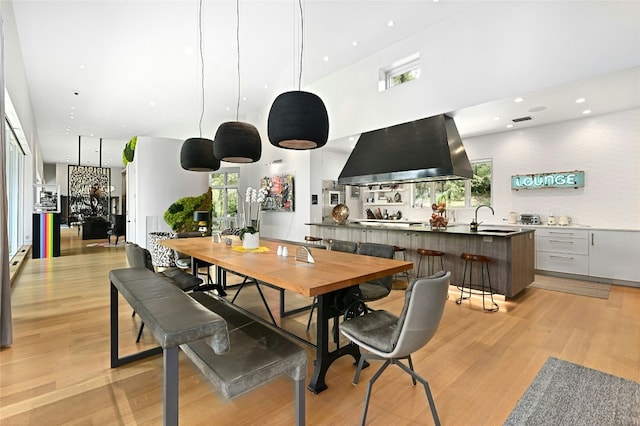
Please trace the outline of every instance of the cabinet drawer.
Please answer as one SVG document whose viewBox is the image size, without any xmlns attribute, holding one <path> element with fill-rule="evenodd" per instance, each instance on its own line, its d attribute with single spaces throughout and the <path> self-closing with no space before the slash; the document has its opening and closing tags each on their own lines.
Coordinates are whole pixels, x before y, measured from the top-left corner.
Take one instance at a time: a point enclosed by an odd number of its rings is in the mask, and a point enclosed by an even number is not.
<svg viewBox="0 0 640 426">
<path fill-rule="evenodd" d="M 536 254 L 536 269 L 550 271 L 576 274 L 581 275 L 588 275 L 589 267 L 589 262 L 588 255 L 562 253 L 542 252 L 538 251 Z"/>
<path fill-rule="evenodd" d="M 560 227 L 556 228 L 535 228 L 536 231 L 535 234 L 538 237 L 555 237 L 570 238 L 587 239 L 589 231 L 585 230 L 577 229 L 563 228 Z"/>
<path fill-rule="evenodd" d="M 587 255 L 589 250 L 588 243 L 588 239 L 567 238 L 550 236 L 538 236 L 536 239 L 536 248 L 538 251 L 567 253 Z"/>
</svg>

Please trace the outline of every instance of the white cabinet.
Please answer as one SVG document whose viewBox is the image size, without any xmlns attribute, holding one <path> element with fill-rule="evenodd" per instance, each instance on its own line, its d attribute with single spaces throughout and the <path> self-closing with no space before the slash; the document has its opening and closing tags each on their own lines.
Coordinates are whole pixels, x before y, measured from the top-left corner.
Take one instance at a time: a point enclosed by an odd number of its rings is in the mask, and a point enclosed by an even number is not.
<svg viewBox="0 0 640 426">
<path fill-rule="evenodd" d="M 536 229 L 536 269 L 542 270 L 584 275 L 588 275 L 589 271 L 589 258 L 588 231 L 583 230 L 556 228 L 549 229 L 545 228 L 541 229 Z"/>
<path fill-rule="evenodd" d="M 608 230 L 594 230 L 589 232 L 589 266 L 588 271 L 590 276 L 595 277 L 615 279 L 640 282 L 640 231 Z"/>
</svg>

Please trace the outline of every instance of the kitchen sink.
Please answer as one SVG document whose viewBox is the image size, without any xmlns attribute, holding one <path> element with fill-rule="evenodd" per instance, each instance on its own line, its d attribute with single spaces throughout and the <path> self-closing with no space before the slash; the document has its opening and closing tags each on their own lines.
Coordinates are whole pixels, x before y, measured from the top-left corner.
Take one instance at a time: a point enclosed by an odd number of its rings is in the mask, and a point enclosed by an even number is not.
<svg viewBox="0 0 640 426">
<path fill-rule="evenodd" d="M 507 229 L 496 229 L 488 228 L 486 229 L 482 229 L 478 230 L 478 232 L 495 233 L 508 234 L 512 233 L 519 232 L 519 230 Z"/>
</svg>

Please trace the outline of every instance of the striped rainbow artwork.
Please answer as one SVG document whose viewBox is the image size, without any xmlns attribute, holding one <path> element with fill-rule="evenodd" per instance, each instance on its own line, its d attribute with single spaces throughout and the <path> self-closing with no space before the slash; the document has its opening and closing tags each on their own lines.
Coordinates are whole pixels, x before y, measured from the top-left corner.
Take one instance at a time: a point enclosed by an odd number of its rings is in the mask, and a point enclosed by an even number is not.
<svg viewBox="0 0 640 426">
<path fill-rule="evenodd" d="M 51 213 L 44 213 L 39 215 L 40 217 L 40 231 L 39 235 L 40 239 L 39 241 L 40 251 L 40 258 L 54 257 L 54 245 L 55 239 L 54 234 L 55 224 L 54 220 L 55 214 Z"/>
</svg>

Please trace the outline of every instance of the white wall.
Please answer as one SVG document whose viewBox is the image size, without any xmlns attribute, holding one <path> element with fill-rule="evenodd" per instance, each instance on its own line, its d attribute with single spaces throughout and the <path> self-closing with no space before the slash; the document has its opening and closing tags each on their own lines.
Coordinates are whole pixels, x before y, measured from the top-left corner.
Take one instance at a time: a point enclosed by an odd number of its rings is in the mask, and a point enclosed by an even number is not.
<svg viewBox="0 0 640 426">
<path fill-rule="evenodd" d="M 521 131 L 511 131 L 462 140 L 470 160 L 486 158 L 493 158 L 493 206 L 497 214 L 492 217 L 489 210 L 481 209 L 483 221 L 501 223 L 509 211 L 524 213 L 539 213 L 544 221 L 551 211 L 555 215 L 570 215 L 578 224 L 616 228 L 640 228 L 640 109 L 631 110 L 568 121 L 556 124 L 528 128 Z M 512 175 L 521 174 L 585 170 L 585 187 L 577 189 L 510 190 L 510 179 Z M 469 221 L 473 211 L 458 214 L 458 220 Z"/>
<path fill-rule="evenodd" d="M 327 106 L 330 122 L 330 139 L 335 139 L 517 95 L 627 68 L 640 64 L 640 33 L 637 2 L 482 2 L 455 17 L 392 46 L 305 88 L 319 95 Z M 420 79 L 378 93 L 378 69 L 419 51 L 422 68 Z M 567 31 L 564 24 L 570 20 L 575 31 Z"/>
<path fill-rule="evenodd" d="M 263 150 L 260 162 L 240 166 L 241 170 L 239 183 L 240 199 L 244 201 L 246 187 L 258 188 L 263 177 L 290 173 L 294 175 L 294 191 L 295 212 L 263 212 L 260 221 L 260 236 L 290 240 L 301 241 L 308 232 L 308 227 L 303 224 L 308 223 L 311 216 L 310 210 L 311 190 L 310 172 L 311 166 L 310 151 L 299 151 L 276 148 L 270 144 L 266 135 L 262 135 L 262 144 Z M 274 160 L 282 160 L 281 163 L 271 164 Z M 223 163 L 223 167 L 229 164 Z"/>
<path fill-rule="evenodd" d="M 161 218 L 170 205 L 179 199 L 184 197 L 201 195 L 208 190 L 208 173 L 195 172 L 183 170 L 180 165 L 180 151 L 183 140 L 138 136 L 134 161 L 136 170 L 133 187 L 127 187 L 127 206 L 131 203 L 135 215 L 126 219 L 133 221 L 134 235 L 127 235 L 127 239 L 146 248 L 146 226 L 147 218 Z"/>
<path fill-rule="evenodd" d="M 42 176 L 43 165 L 37 154 L 39 153 L 37 128 L 33 114 L 25 73 L 23 58 L 15 25 L 15 19 L 11 2 L 0 1 L 0 12 L 2 16 L 5 37 L 4 38 L 4 81 L 6 89 L 10 96 L 32 154 L 25 156 L 21 178 L 22 187 L 20 192 L 23 196 L 21 211 L 22 215 L 21 222 L 20 236 L 24 244 L 30 244 L 32 240 L 32 216 L 35 193 L 33 184 L 37 183 L 36 178 L 37 172 Z"/>
<path fill-rule="evenodd" d="M 318 194 L 318 205 L 311 205 L 311 222 L 322 222 L 322 217 L 323 200 L 322 185 L 322 180 L 332 180 L 336 181 L 349 156 L 348 154 L 335 152 L 324 149 L 316 149 L 311 152 L 311 194 Z M 350 218 L 362 218 L 362 204 L 359 199 L 350 199 L 350 189 L 346 187 L 344 204 L 348 205 L 350 212 Z"/>
</svg>

